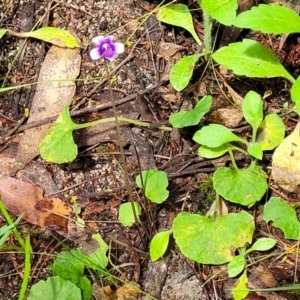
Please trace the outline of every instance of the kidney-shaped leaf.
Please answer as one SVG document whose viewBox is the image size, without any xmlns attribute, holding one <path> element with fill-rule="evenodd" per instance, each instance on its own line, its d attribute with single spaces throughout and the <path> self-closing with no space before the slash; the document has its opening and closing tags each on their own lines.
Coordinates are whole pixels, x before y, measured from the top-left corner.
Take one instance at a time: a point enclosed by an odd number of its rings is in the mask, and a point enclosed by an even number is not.
<svg viewBox="0 0 300 300">
<path fill-rule="evenodd" d="M 260 166 L 252 164 L 246 169 L 242 170 L 234 170 L 224 167 L 220 167 L 215 172 L 213 176 L 214 187 L 218 194 L 219 194 L 225 199 L 231 202 L 238 203 L 242 205 L 251 206 L 261 199 L 264 194 L 268 188 L 268 185 L 266 179 L 266 175 Z"/>
<path fill-rule="evenodd" d="M 282 34 L 299 33 L 300 31 L 300 18 L 298 14 L 293 10 L 281 5 L 275 4 L 265 5 L 267 4 L 260 4 L 262 5 L 252 7 L 251 10 L 246 11 L 237 16 L 233 23 L 234 26 L 242 28 L 249 28 L 253 30 L 258 30 L 264 33 Z"/>
<path fill-rule="evenodd" d="M 300 223 L 297 218 L 296 212 L 294 208 L 279 197 L 271 197 L 269 201 L 264 206 L 263 218 L 266 222 L 273 221 L 273 226 L 280 228 L 284 232 L 285 238 L 289 239 L 298 240 L 299 238 L 299 233 Z"/>
<path fill-rule="evenodd" d="M 54 277 L 49 277 L 46 281 L 42 280 L 32 286 L 27 300 L 36 300 L 45 299 L 45 295 L 47 300 L 58 300 L 56 299 L 65 300 L 82 300 L 80 289 L 73 283 L 58 276 L 52 276 Z"/>
<path fill-rule="evenodd" d="M 177 113 L 172 114 L 169 119 L 170 124 L 174 127 L 177 128 L 181 128 L 189 126 L 197 125 L 200 121 L 203 116 L 209 111 L 212 104 L 212 97 L 210 96 L 204 96 L 196 105 L 191 111 L 181 111 Z"/>
<path fill-rule="evenodd" d="M 254 224 L 253 217 L 245 211 L 237 213 L 232 213 L 225 216 L 220 216 L 209 218 L 196 214 L 192 214 L 185 212 L 180 213 L 174 220 L 173 225 L 173 234 L 177 244 L 184 255 L 188 258 L 199 263 L 208 264 L 222 264 L 231 260 L 234 256 L 235 251 L 237 248 L 244 247 L 246 243 L 251 243 L 252 237 L 254 230 Z"/>
<path fill-rule="evenodd" d="M 270 78 L 275 77 L 282 77 L 286 78 L 292 82 L 294 82 L 294 78 L 289 74 L 275 55 L 267 48 L 258 42 L 249 39 L 245 39 L 241 42 L 233 43 L 228 46 L 221 48 L 215 52 L 212 56 L 217 63 L 221 64 L 227 68 L 232 70 L 237 75 L 244 75 L 248 77 Z"/>
</svg>

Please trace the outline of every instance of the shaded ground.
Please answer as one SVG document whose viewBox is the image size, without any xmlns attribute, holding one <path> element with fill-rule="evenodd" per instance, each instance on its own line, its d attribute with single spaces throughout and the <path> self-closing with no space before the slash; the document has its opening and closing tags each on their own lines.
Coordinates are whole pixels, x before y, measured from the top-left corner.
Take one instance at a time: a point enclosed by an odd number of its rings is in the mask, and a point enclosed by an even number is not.
<svg viewBox="0 0 300 300">
<path fill-rule="evenodd" d="M 145 209 L 142 219 L 146 228 L 135 227 L 125 228 L 118 223 L 118 206 L 128 198 L 119 159 L 120 154 L 114 127 L 99 126 L 76 133 L 75 138 L 81 149 L 78 157 L 73 163 L 61 165 L 48 164 L 38 157 L 14 176 L 41 187 L 47 195 L 55 195 L 71 205 L 71 197 L 76 196 L 86 228 L 80 233 L 68 232 L 64 237 L 52 231 L 23 223 L 24 230 L 31 230 L 33 252 L 38 253 L 57 254 L 62 248 L 59 240 L 71 247 L 80 246 L 92 233 L 99 232 L 111 248 L 111 271 L 124 280 L 134 281 L 155 298 L 168 299 L 230 299 L 230 289 L 233 283 L 225 275 L 214 278 L 220 267 L 202 266 L 186 260 L 172 242 L 165 258 L 155 263 L 149 262 L 148 249 L 149 239 L 157 230 L 169 229 L 176 214 L 182 210 L 205 214 L 211 205 L 207 198 L 213 198 L 210 177 L 218 165 L 228 163 L 228 157 L 209 161 L 198 157 L 197 148 L 191 138 L 196 128 L 181 131 L 174 129 L 171 133 L 153 129 L 147 130 L 124 126 L 121 134 L 126 144 L 125 149 L 128 169 L 133 185 L 134 198 L 139 200 Z M 229 73 L 215 76 L 209 68 L 204 74 L 205 62 L 200 62 L 196 69 L 192 82 L 183 93 L 175 93 L 168 81 L 170 66 L 183 55 L 193 53 L 198 50 L 192 38 L 183 31 L 159 24 L 154 13 L 145 21 L 139 18 L 155 8 L 155 4 L 133 0 L 111 1 L 24 2 L 4 0 L 1 6 L 0 26 L 17 31 L 29 31 L 40 19 L 43 26 L 53 26 L 68 29 L 76 34 L 82 42 L 81 56 L 82 60 L 74 105 L 76 110 L 83 109 L 90 105 L 96 109 L 93 113 L 77 115 L 76 121 L 89 121 L 113 115 L 110 106 L 109 92 L 105 81 L 101 81 L 105 72 L 103 62 L 92 62 L 88 54 L 91 48 L 90 41 L 94 36 L 113 34 L 117 40 L 124 42 L 129 40 L 131 46 L 111 64 L 111 69 L 115 69 L 113 87 L 120 115 L 161 124 L 168 124 L 168 115 L 179 110 L 190 108 L 198 99 L 209 91 L 214 98 L 212 112 L 204 122 L 222 122 L 246 136 L 249 129 L 239 117 L 231 114 L 222 120 L 214 112 L 220 108 L 232 108 L 223 93 L 233 98 L 234 94 L 227 85 L 243 97 L 251 88 L 262 95 L 271 89 L 272 93 L 265 101 L 265 113 L 281 108 L 289 97 L 283 80 L 251 80 L 235 77 Z M 23 49 L 23 40 L 8 36 L 0 40 L 1 73 L 0 77 L 5 87 L 35 82 L 49 45 L 36 40 L 27 40 Z M 18 148 L 18 143 L 25 124 L 24 108 L 30 106 L 34 93 L 34 85 L 0 94 L 1 174 L 10 174 Z M 251 268 L 249 277 L 253 285 L 261 288 L 285 285 L 293 282 L 298 270 L 295 264 L 296 257 L 291 254 L 286 261 L 276 260 L 272 257 Z M 170 181 L 170 196 L 167 202 L 161 205 L 148 204 L 134 184 L 139 168 L 143 170 L 151 168 L 167 171 Z M 17 299 L 22 280 L 23 256 L 5 253 L 0 255 L 0 299 Z M 296 76 L 299 72 L 295 48 L 297 37 L 290 37 L 280 50 L 280 37 L 257 35 L 251 35 L 275 51 L 290 71 Z M 48 277 L 53 257 L 36 255 L 33 260 L 33 268 L 30 285 Z M 283 237 L 273 228 L 271 233 L 262 222 L 261 208 L 258 204 L 251 212 L 256 217 L 257 236 L 270 236 L 279 240 Z M 248 299 L 297 299 L 296 295 L 287 293 L 269 295 L 251 295 Z M 194 12 L 196 30 L 202 35 L 201 13 Z M 246 166 L 249 162 L 248 157 L 241 156 L 236 158 L 240 166 Z M 294 119 L 286 116 L 284 120 L 288 130 L 295 124 Z M 273 251 L 280 252 L 291 246 L 285 241 Z M 266 167 L 270 164 L 271 155 L 267 155 L 264 162 Z M 226 43 L 219 33 L 218 44 Z M 293 198 L 298 201 L 298 195 L 288 195 Z M 233 205 L 229 210 L 238 210 Z M 188 1 L 192 9 L 193 1 Z"/>
</svg>

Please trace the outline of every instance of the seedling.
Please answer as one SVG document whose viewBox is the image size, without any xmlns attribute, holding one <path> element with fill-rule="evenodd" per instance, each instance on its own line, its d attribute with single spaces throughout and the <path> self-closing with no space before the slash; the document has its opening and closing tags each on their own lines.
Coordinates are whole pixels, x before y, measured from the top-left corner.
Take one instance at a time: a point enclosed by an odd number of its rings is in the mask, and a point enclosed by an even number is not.
<svg viewBox="0 0 300 300">
<path fill-rule="evenodd" d="M 167 190 L 168 182 L 167 174 L 163 171 L 153 170 L 149 169 L 142 172 L 142 175 L 138 175 L 136 179 L 136 183 L 138 187 L 144 190 L 145 195 L 148 200 L 154 203 L 161 204 L 167 199 L 169 195 L 169 191 Z M 134 206 L 135 212 L 132 208 L 131 203 L 125 203 L 120 206 L 119 213 L 119 221 L 125 226 L 129 226 L 133 225 L 137 221 L 139 221 L 139 217 L 141 214 L 141 208 L 140 203 L 134 202 Z M 134 214 L 136 214 L 137 220 L 136 219 Z"/>
</svg>

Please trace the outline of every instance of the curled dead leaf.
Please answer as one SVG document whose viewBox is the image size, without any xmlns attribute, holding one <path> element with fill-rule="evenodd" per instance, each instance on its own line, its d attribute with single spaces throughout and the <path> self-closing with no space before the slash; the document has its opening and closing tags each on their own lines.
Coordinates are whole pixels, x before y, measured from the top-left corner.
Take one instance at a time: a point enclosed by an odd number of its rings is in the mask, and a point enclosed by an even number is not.
<svg viewBox="0 0 300 300">
<path fill-rule="evenodd" d="M 24 219 L 29 222 L 36 225 L 59 231 L 67 232 L 68 218 L 72 211 L 70 207 L 61 200 L 57 198 L 44 198 L 42 189 L 31 184 L 6 176 L 0 178 L 0 197 L 7 209 L 16 216 L 18 216 L 24 213 L 23 218 Z"/>
</svg>

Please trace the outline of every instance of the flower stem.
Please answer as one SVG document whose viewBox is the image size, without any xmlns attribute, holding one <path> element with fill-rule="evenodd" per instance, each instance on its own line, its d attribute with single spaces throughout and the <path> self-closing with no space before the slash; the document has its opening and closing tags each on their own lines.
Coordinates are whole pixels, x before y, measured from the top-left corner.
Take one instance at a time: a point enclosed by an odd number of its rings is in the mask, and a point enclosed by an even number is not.
<svg viewBox="0 0 300 300">
<path fill-rule="evenodd" d="M 129 201 L 131 204 L 135 221 L 135 222 L 139 223 L 139 219 L 137 216 L 134 204 L 131 187 L 129 176 L 127 169 L 122 139 L 120 126 L 119 119 L 117 113 L 115 100 L 112 89 L 111 82 L 111 78 L 108 67 L 108 64 L 105 59 L 105 66 L 110 95 L 114 116 L 116 127 L 118 139 L 120 146 L 120 148 L 121 160 L 124 171 L 125 182 L 128 194 Z"/>
<path fill-rule="evenodd" d="M 212 24 L 213 26 L 212 20 L 209 14 L 207 14 L 203 9 L 203 19 L 204 31 L 204 35 L 205 53 L 206 59 L 207 61 L 211 52 L 211 46 L 212 42 L 211 40 Z"/>
</svg>

